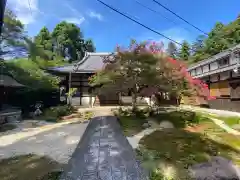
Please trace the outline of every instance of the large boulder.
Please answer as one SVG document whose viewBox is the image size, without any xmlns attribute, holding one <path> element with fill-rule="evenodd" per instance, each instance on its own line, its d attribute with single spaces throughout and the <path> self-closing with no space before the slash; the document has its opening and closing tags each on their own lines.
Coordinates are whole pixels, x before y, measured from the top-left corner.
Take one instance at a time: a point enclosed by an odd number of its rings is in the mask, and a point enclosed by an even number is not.
<svg viewBox="0 0 240 180">
<path fill-rule="evenodd" d="M 174 128 L 173 122 L 172 124 L 170 121 L 162 121 L 161 123 L 160 121 L 159 128 L 162 129 L 170 129 Z"/>
<path fill-rule="evenodd" d="M 208 162 L 203 163 L 194 165 L 193 166 L 189 168 L 190 173 L 193 178 L 197 180 L 239 180 L 240 178 L 240 169 L 236 166 L 229 160 L 222 157 L 216 156 L 217 157 L 212 157 L 210 161 Z"/>
</svg>

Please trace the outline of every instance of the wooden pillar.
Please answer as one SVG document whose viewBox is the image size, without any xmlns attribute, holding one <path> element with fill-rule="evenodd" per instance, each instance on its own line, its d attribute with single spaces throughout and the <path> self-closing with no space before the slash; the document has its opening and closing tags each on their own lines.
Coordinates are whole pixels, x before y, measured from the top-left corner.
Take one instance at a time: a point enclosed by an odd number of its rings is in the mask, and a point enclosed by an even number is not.
<svg viewBox="0 0 240 180">
<path fill-rule="evenodd" d="M 80 75 L 80 89 L 79 87 L 80 91 L 80 105 L 82 105 L 82 78 L 83 80 L 82 75 Z"/>
<path fill-rule="evenodd" d="M 71 96 L 73 95 L 70 95 L 71 87 L 71 83 L 72 79 L 71 81 L 72 77 L 72 73 L 70 71 L 69 75 L 68 84 L 69 91 L 68 89 L 68 100 L 69 106 L 72 102 L 72 97 Z"/>
<path fill-rule="evenodd" d="M 64 84 L 66 87 L 66 92 L 69 92 L 69 75 L 66 75 L 66 79 L 64 83 Z"/>
<path fill-rule="evenodd" d="M 3 100 L 4 96 L 4 87 L 2 86 L 0 86 L 0 109 L 1 111 L 2 107 L 4 99 Z"/>
</svg>

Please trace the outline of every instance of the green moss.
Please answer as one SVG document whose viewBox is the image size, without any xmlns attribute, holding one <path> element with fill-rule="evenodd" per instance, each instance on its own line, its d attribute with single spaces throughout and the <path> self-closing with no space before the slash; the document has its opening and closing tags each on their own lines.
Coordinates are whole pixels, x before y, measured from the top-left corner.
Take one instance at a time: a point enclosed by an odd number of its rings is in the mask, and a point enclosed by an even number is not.
<svg viewBox="0 0 240 180">
<path fill-rule="evenodd" d="M 171 122 L 173 123 L 175 127 L 179 128 L 183 128 L 189 126 L 197 124 L 201 123 L 200 122 L 208 121 L 210 120 L 206 117 L 205 117 L 200 113 L 198 113 L 190 111 L 181 110 L 181 111 L 162 112 L 161 112 L 153 116 L 155 118 L 157 122 L 166 121 L 166 120 Z"/>
<path fill-rule="evenodd" d="M 207 161 L 210 156 L 220 155 L 229 159 L 233 159 L 240 155 L 240 151 L 228 144 L 222 143 L 218 141 L 215 141 L 207 136 L 202 134 L 189 132 L 184 130 L 175 129 L 170 131 L 156 131 L 140 140 L 140 144 L 147 149 L 155 152 L 157 159 L 173 164 L 176 166 L 187 167 L 194 164 L 201 162 Z"/>
<path fill-rule="evenodd" d="M 240 124 L 240 117 L 231 116 L 227 117 L 215 115 L 210 114 L 209 116 L 213 118 L 214 118 L 224 121 L 224 124 L 225 122 L 228 126 L 232 127 L 231 126 L 235 125 Z"/>
<path fill-rule="evenodd" d="M 51 159 L 47 157 L 35 155 L 34 154 L 30 154 L 28 155 L 24 155 L 13 157 L 8 159 L 4 159 L 0 161 L 0 174 L 1 180 L 29 180 L 27 179 L 36 180 L 57 180 L 57 178 L 60 174 L 60 172 L 58 171 L 54 171 L 62 167 L 62 165 Z"/>
<path fill-rule="evenodd" d="M 143 124 L 147 122 L 145 119 L 137 118 L 133 116 L 120 116 L 119 118 L 119 122 L 122 128 L 125 135 L 128 136 L 133 136 L 138 133 L 141 132 L 144 128 L 143 129 Z"/>
</svg>

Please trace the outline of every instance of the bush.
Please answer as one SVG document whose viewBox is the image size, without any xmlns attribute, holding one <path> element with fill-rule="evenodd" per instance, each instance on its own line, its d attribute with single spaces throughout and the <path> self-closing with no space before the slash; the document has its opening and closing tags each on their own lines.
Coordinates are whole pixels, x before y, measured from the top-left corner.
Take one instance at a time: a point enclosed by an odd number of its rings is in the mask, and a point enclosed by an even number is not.
<svg viewBox="0 0 240 180">
<path fill-rule="evenodd" d="M 73 113 L 74 111 L 75 113 L 75 111 L 74 107 L 68 105 L 64 105 L 62 106 L 50 107 L 50 108 L 45 110 L 43 114 L 44 117 L 47 118 L 48 121 L 55 121 L 59 119 L 60 117 L 69 115 Z"/>
<path fill-rule="evenodd" d="M 126 109 L 122 109 L 121 106 L 118 110 L 114 111 L 114 115 L 120 117 L 132 117 L 132 116 L 143 119 L 149 117 L 151 113 L 151 110 L 149 108 L 141 109 L 137 109 L 133 111 L 131 108 Z"/>
<path fill-rule="evenodd" d="M 173 123 L 175 127 L 182 128 L 196 124 L 200 123 L 201 122 L 206 121 L 209 119 L 206 117 L 202 116 L 202 114 L 190 111 L 180 110 L 182 111 L 175 111 L 169 112 L 159 113 L 155 115 L 154 116 L 157 121 L 162 121 L 166 120 L 171 122 Z"/>
<path fill-rule="evenodd" d="M 92 111 L 86 111 L 84 114 L 84 119 L 87 120 L 91 119 L 93 116 L 94 115 Z"/>
</svg>

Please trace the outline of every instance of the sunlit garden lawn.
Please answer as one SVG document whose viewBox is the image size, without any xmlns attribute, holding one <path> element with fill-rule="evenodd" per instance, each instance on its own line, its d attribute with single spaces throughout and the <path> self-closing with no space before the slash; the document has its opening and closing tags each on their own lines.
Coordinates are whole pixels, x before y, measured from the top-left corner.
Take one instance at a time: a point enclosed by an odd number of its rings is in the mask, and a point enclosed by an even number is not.
<svg viewBox="0 0 240 180">
<path fill-rule="evenodd" d="M 208 114 L 209 117 L 215 118 L 221 120 L 226 124 L 232 128 L 238 130 L 240 130 L 240 117 L 234 116 L 227 117 L 223 116 L 220 116 L 212 114 Z"/>
<path fill-rule="evenodd" d="M 140 148 L 136 150 L 138 156 L 142 161 L 144 167 L 151 171 L 158 168 L 166 170 L 167 166 L 173 168 L 171 174 L 176 174 L 183 179 L 188 177 L 187 168 L 195 164 L 208 161 L 213 156 L 221 156 L 231 160 L 236 164 L 240 165 L 240 137 L 228 133 L 215 124 L 207 117 L 204 114 L 187 111 L 174 111 L 170 112 L 159 113 L 156 115 L 151 115 L 151 119 L 154 119 L 155 122 L 168 121 L 172 123 L 175 127 L 174 129 L 162 130 L 155 131 L 151 134 L 144 137 L 140 140 Z M 148 114 L 143 118 L 138 118 L 138 116 L 128 116 L 125 115 L 119 116 L 121 126 L 124 132 L 127 136 L 136 134 L 145 128 L 141 127 L 146 121 Z M 155 175 L 153 180 L 155 180 L 162 177 Z"/>
<path fill-rule="evenodd" d="M 232 160 L 235 164 L 240 165 L 240 137 L 235 136 L 227 133 L 222 130 L 217 126 L 211 122 L 207 122 L 200 125 L 199 124 L 199 128 L 177 129 L 168 130 L 162 131 L 156 131 L 140 140 L 140 147 L 137 151 L 137 155 L 143 162 L 143 166 L 144 166 L 151 171 L 159 168 L 163 170 L 168 166 L 173 168 L 175 170 L 172 173 L 184 179 L 188 174 L 186 170 L 189 166 L 209 160 L 211 156 L 221 156 L 226 158 Z"/>
</svg>

